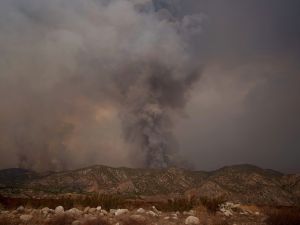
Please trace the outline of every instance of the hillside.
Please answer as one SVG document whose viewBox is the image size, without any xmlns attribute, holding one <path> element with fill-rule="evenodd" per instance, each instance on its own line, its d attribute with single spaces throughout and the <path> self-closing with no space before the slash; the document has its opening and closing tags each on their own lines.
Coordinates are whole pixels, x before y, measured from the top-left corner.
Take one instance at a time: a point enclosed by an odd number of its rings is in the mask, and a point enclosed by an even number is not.
<svg viewBox="0 0 300 225">
<path fill-rule="evenodd" d="M 203 196 L 212 197 L 224 196 L 231 200 L 248 203 L 265 204 L 288 205 L 299 205 L 300 193 L 300 175 L 285 175 L 275 171 L 262 169 L 251 165 L 240 165 L 225 167 L 215 171 L 210 172 L 196 171 L 189 171 L 177 168 L 159 169 L 147 169 L 115 168 L 100 165 L 76 170 L 43 174 L 36 173 L 32 171 L 17 169 L 8 169 L 0 171 L 0 193 L 4 195 L 27 196 L 45 196 L 70 193 L 76 194 L 95 193 L 100 193 L 121 194 L 133 196 L 157 196 L 164 195 L 171 197 L 180 195 L 189 196 Z"/>
</svg>

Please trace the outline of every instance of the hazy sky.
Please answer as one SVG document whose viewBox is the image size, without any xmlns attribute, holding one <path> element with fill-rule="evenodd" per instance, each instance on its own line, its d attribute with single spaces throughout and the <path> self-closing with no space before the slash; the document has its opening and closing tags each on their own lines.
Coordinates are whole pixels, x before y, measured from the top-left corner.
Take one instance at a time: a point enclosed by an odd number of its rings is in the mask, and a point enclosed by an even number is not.
<svg viewBox="0 0 300 225">
<path fill-rule="evenodd" d="M 19 166 L 42 170 L 53 169 L 76 168 L 93 164 L 103 164 L 115 166 L 162 166 L 168 162 L 191 165 L 196 169 L 209 170 L 232 164 L 248 163 L 285 172 L 300 172 L 300 1 L 296 0 L 156 0 L 59 0 L 2 0 L 0 7 L 0 168 L 15 167 Z"/>
</svg>

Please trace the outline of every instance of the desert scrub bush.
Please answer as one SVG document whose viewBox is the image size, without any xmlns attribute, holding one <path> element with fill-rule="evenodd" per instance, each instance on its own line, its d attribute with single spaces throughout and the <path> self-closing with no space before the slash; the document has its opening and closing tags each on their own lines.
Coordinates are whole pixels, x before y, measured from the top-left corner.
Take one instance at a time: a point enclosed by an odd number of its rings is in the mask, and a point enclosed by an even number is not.
<svg viewBox="0 0 300 225">
<path fill-rule="evenodd" d="M 271 225 L 299 225 L 300 223 L 300 209 L 298 208 L 278 208 L 276 209 L 268 209 L 264 210 L 264 213 L 267 215 L 266 224 Z"/>
<path fill-rule="evenodd" d="M 120 220 L 120 221 L 122 225 L 147 225 L 150 223 L 145 219 L 146 220 L 134 218 L 130 217 L 125 217 Z"/>
<path fill-rule="evenodd" d="M 76 200 L 76 204 L 83 206 L 85 206 L 96 207 L 100 205 L 103 208 L 107 210 L 114 208 L 121 208 L 125 203 L 125 198 L 119 195 L 110 195 L 98 194 L 94 194 L 92 195 L 88 195 L 84 197 L 80 198 Z"/>
<path fill-rule="evenodd" d="M 66 214 L 62 214 L 60 215 L 56 215 L 52 218 L 45 222 L 45 225 L 71 225 L 74 219 L 68 215 Z"/>
<path fill-rule="evenodd" d="M 188 211 L 194 208 L 198 203 L 198 201 L 194 198 L 190 199 L 184 198 L 177 198 L 175 199 L 168 199 L 168 200 L 165 204 L 164 202 L 156 204 L 158 210 L 165 211 Z"/>
<path fill-rule="evenodd" d="M 81 224 L 84 225 L 110 225 L 110 223 L 108 222 L 109 221 L 100 217 L 98 217 L 96 218 L 86 220 Z"/>
<path fill-rule="evenodd" d="M 208 211 L 208 212 L 212 213 L 216 213 L 218 210 L 220 205 L 225 202 L 225 198 L 223 197 L 212 198 L 204 197 L 200 197 L 199 202 L 200 200 L 200 204 L 202 204 Z"/>
<path fill-rule="evenodd" d="M 18 219 L 14 219 L 5 215 L 1 215 L 0 218 L 0 225 L 18 225 L 20 224 L 20 220 Z"/>
</svg>

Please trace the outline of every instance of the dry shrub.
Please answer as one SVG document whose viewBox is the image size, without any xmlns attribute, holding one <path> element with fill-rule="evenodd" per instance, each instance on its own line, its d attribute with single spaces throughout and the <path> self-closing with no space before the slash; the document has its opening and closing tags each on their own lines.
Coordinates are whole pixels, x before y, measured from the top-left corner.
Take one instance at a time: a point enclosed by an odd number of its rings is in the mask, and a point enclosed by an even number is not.
<svg viewBox="0 0 300 225">
<path fill-rule="evenodd" d="M 192 209 L 196 206 L 198 205 L 198 201 L 196 199 L 192 198 L 193 199 L 182 198 L 179 198 L 175 199 L 167 199 L 169 200 L 165 203 L 155 204 L 159 210 L 164 211 L 188 211 Z"/>
<path fill-rule="evenodd" d="M 201 197 L 200 199 L 200 203 L 208 210 L 208 212 L 215 214 L 218 210 L 220 205 L 225 202 L 225 198 L 224 197 L 212 198 L 205 197 Z"/>
<path fill-rule="evenodd" d="M 45 207 L 54 208 L 60 205 L 64 207 L 64 209 L 70 209 L 76 206 L 81 206 L 86 207 L 84 206 L 96 207 L 100 205 L 106 209 L 117 208 L 121 208 L 125 203 L 126 198 L 119 195 L 117 195 L 89 194 L 91 195 L 87 195 L 79 197 L 72 197 L 64 196 L 57 198 L 44 198 L 40 199 L 34 198 L 12 198 L 0 196 L 0 202 L 4 208 L 9 209 L 14 209 L 21 205 L 25 206 L 28 208 L 41 208 Z"/>
<path fill-rule="evenodd" d="M 121 224 L 124 225 L 147 225 L 149 224 L 148 221 L 144 220 L 138 220 L 130 217 L 126 217 L 121 219 Z"/>
<path fill-rule="evenodd" d="M 229 224 L 225 219 L 218 216 L 213 216 L 212 221 L 212 225 L 229 225 Z"/>
<path fill-rule="evenodd" d="M 98 217 L 94 219 L 89 219 L 83 222 L 82 225 L 110 225 L 110 224 L 106 219 L 99 217 Z"/>
<path fill-rule="evenodd" d="M 123 205 L 124 207 L 125 202 L 125 198 L 119 195 L 112 195 L 98 194 L 94 194 L 92 195 L 87 195 L 81 198 L 76 199 L 76 205 L 86 206 L 95 207 L 101 205 L 101 207 L 107 210 L 114 208 L 122 208 Z"/>
<path fill-rule="evenodd" d="M 200 221 L 200 224 L 205 225 L 228 225 L 228 222 L 221 216 L 217 214 L 213 214 L 209 212 L 205 206 L 201 205 L 200 205 L 195 208 L 196 214 Z"/>
<path fill-rule="evenodd" d="M 243 211 L 251 212 L 253 214 L 256 212 L 260 212 L 260 208 L 258 206 L 254 205 L 240 205 L 240 206 L 239 208 Z"/>
<path fill-rule="evenodd" d="M 266 208 L 265 213 L 268 217 L 265 222 L 269 225 L 299 225 L 300 223 L 300 209 L 298 208 L 279 208 L 275 209 L 267 209 Z"/>
</svg>

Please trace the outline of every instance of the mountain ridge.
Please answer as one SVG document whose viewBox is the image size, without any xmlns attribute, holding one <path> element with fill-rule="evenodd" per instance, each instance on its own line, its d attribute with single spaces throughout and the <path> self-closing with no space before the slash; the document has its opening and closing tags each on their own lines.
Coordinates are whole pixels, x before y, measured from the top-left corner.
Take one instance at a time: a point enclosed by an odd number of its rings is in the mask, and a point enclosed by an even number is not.
<svg viewBox="0 0 300 225">
<path fill-rule="evenodd" d="M 87 194 L 92 193 L 115 194 L 121 194 L 135 196 L 154 196 L 161 195 L 170 197 L 175 196 L 194 197 L 210 197 L 212 198 L 224 196 L 228 199 L 239 202 L 262 204 L 291 205 L 299 205 L 300 201 L 300 174 L 284 174 L 275 170 L 265 169 L 248 164 L 238 164 L 240 165 L 226 166 L 213 171 L 194 171 L 173 167 L 162 169 L 156 169 L 117 167 L 112 167 L 101 165 L 94 165 L 80 169 L 57 172 L 40 173 L 28 170 L 18 169 L 10 169 L 0 170 L 0 194 L 7 196 L 54 196 L 64 194 Z"/>
</svg>

